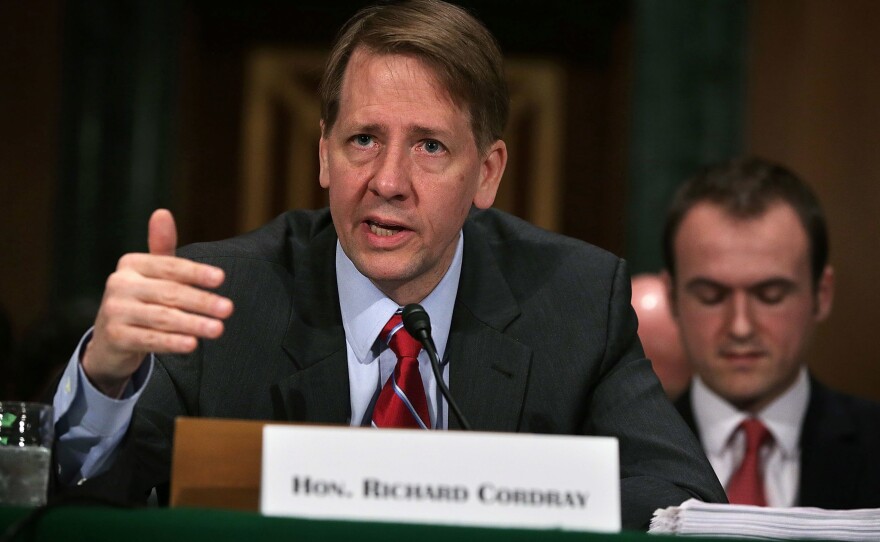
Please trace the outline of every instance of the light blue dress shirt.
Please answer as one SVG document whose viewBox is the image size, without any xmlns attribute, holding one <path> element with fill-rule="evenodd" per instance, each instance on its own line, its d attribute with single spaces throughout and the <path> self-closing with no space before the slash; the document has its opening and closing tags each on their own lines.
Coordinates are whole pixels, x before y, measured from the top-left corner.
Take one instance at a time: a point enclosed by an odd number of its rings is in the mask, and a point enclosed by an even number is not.
<svg viewBox="0 0 880 542">
<path fill-rule="evenodd" d="M 346 340 L 352 417 L 350 424 L 359 425 L 370 420 L 364 418 L 370 415 L 370 406 L 374 396 L 392 373 L 397 360 L 393 352 L 377 338 L 381 330 L 399 307 L 358 271 L 337 242 L 336 257 L 336 270 L 341 311 Z M 441 363 L 444 358 L 461 271 L 464 238 L 460 232 L 456 251 L 449 269 L 435 288 L 420 304 L 431 317 L 432 335 Z M 427 353 L 423 349 L 418 356 L 419 368 L 427 395 L 429 411 L 432 427 L 444 429 L 448 427 L 448 406 L 439 393 Z M 442 368 L 444 381 L 448 384 L 448 364 L 443 364 Z"/>
<path fill-rule="evenodd" d="M 152 373 L 156 357 L 151 354 L 134 374 L 121 399 L 109 398 L 96 389 L 85 375 L 79 362 L 84 348 L 91 337 L 91 329 L 83 338 L 70 359 L 54 396 L 54 409 L 60 484 L 70 485 L 99 474 L 108 468 L 130 423 L 134 407 Z M 336 253 L 336 271 L 341 311 L 346 339 L 352 415 L 350 425 L 369 424 L 370 407 L 376 394 L 393 371 L 397 357 L 377 338 L 381 329 L 399 307 L 358 271 L 337 242 Z M 437 286 L 421 303 L 431 318 L 432 334 L 442 366 L 444 382 L 449 383 L 449 367 L 445 355 L 453 310 L 461 272 L 464 238 L 460 232 L 452 264 Z M 439 429 L 448 429 L 448 406 L 439 393 L 427 353 L 423 350 L 419 355 L 419 368 L 427 395 L 432 426 Z"/>
</svg>

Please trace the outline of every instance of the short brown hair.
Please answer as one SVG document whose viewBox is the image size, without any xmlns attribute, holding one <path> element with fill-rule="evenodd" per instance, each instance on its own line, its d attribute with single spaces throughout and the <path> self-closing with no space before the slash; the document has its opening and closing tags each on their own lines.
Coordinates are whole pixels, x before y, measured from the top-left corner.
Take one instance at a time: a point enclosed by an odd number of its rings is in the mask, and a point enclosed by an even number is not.
<svg viewBox="0 0 880 542">
<path fill-rule="evenodd" d="M 666 268 L 670 275 L 675 276 L 674 240 L 681 223 L 688 211 L 703 201 L 719 206 L 732 217 L 747 219 L 760 217 L 773 204 L 780 203 L 789 205 L 795 212 L 808 237 L 809 243 L 811 271 L 814 287 L 818 287 L 819 281 L 828 262 L 830 247 L 825 217 L 818 199 L 809 186 L 791 171 L 780 165 L 755 157 L 745 157 L 705 167 L 679 187 L 668 210 L 663 235 L 663 252 Z"/>
<path fill-rule="evenodd" d="M 509 97 L 503 70 L 503 59 L 497 42 L 484 25 L 462 8 L 437 0 L 412 0 L 394 3 L 370 6 L 359 11 L 341 29 L 329 56 L 320 85 L 321 115 L 325 131 L 330 132 L 336 120 L 343 78 L 349 61 L 356 49 L 364 48 L 375 54 L 401 54 L 414 56 L 426 63 L 435 71 L 439 81 L 457 104 L 469 113 L 472 131 L 478 148 L 484 150 L 501 137 L 508 117 Z"/>
</svg>

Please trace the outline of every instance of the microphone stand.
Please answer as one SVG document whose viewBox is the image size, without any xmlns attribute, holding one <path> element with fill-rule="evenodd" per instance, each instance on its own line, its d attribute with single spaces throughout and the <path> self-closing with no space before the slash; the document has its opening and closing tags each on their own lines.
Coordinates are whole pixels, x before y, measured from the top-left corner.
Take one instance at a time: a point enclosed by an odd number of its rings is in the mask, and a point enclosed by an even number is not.
<svg viewBox="0 0 880 542">
<path fill-rule="evenodd" d="M 430 319 L 427 313 L 420 304 L 410 304 L 403 308 L 402 315 L 404 326 L 408 333 L 420 342 L 428 354 L 432 369 L 439 389 L 463 430 L 471 430 L 470 425 L 460 410 L 457 404 L 452 398 L 451 394 L 442 376 L 439 359 L 431 334 Z"/>
</svg>

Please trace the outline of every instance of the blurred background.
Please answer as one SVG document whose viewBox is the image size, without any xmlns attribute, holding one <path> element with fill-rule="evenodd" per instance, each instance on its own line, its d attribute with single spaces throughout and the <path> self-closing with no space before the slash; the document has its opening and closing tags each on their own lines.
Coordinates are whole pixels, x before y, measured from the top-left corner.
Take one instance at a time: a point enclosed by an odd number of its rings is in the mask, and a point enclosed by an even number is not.
<svg viewBox="0 0 880 542">
<path fill-rule="evenodd" d="M 324 56 L 337 29 L 363 2 L 323 0 L 41 0 L 22 2 L 0 1 L 0 397 L 34 397 L 69 354 L 94 316 L 106 278 L 123 252 L 146 250 L 146 220 L 155 207 L 173 209 L 183 243 L 224 238 L 255 227 L 288 208 L 323 206 L 325 199 L 317 184 L 318 103 L 315 91 Z M 512 93 L 512 118 L 506 135 L 512 158 L 496 205 L 545 227 L 597 244 L 630 260 L 634 274 L 661 269 L 659 238 L 665 207 L 675 187 L 701 165 L 745 153 L 760 155 L 791 167 L 816 189 L 828 213 L 838 293 L 831 320 L 820 327 L 809 357 L 812 370 L 830 386 L 880 400 L 880 365 L 873 333 L 880 322 L 880 138 L 880 50 L 875 37 L 880 24 L 880 3 L 869 0 L 676 0 L 544 0 L 540 2 L 460 1 L 488 25 L 503 46 Z"/>
</svg>

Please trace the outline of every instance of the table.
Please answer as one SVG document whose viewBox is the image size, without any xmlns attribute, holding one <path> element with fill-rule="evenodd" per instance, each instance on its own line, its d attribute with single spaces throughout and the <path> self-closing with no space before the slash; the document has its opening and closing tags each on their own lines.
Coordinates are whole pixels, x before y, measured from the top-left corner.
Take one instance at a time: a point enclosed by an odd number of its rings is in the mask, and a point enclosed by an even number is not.
<svg viewBox="0 0 880 542">
<path fill-rule="evenodd" d="M 289 518 L 264 517 L 256 513 L 210 509 L 184 508 L 149 508 L 127 509 L 93 506 L 62 506 L 48 509 L 18 540 L 86 542 L 114 541 L 133 542 L 254 542 L 258 540 L 387 542 L 391 540 L 412 540 L 422 542 L 453 542 L 534 541 L 549 542 L 577 540 L 585 542 L 658 542 L 683 539 L 654 536 L 639 532 L 626 532 L 619 534 L 587 533 L 552 530 L 499 529 L 470 527 L 316 520 Z M 31 513 L 31 509 L 0 507 L 0 532 L 5 533 L 8 527 Z M 700 540 L 688 537 L 687 542 Z"/>
</svg>

